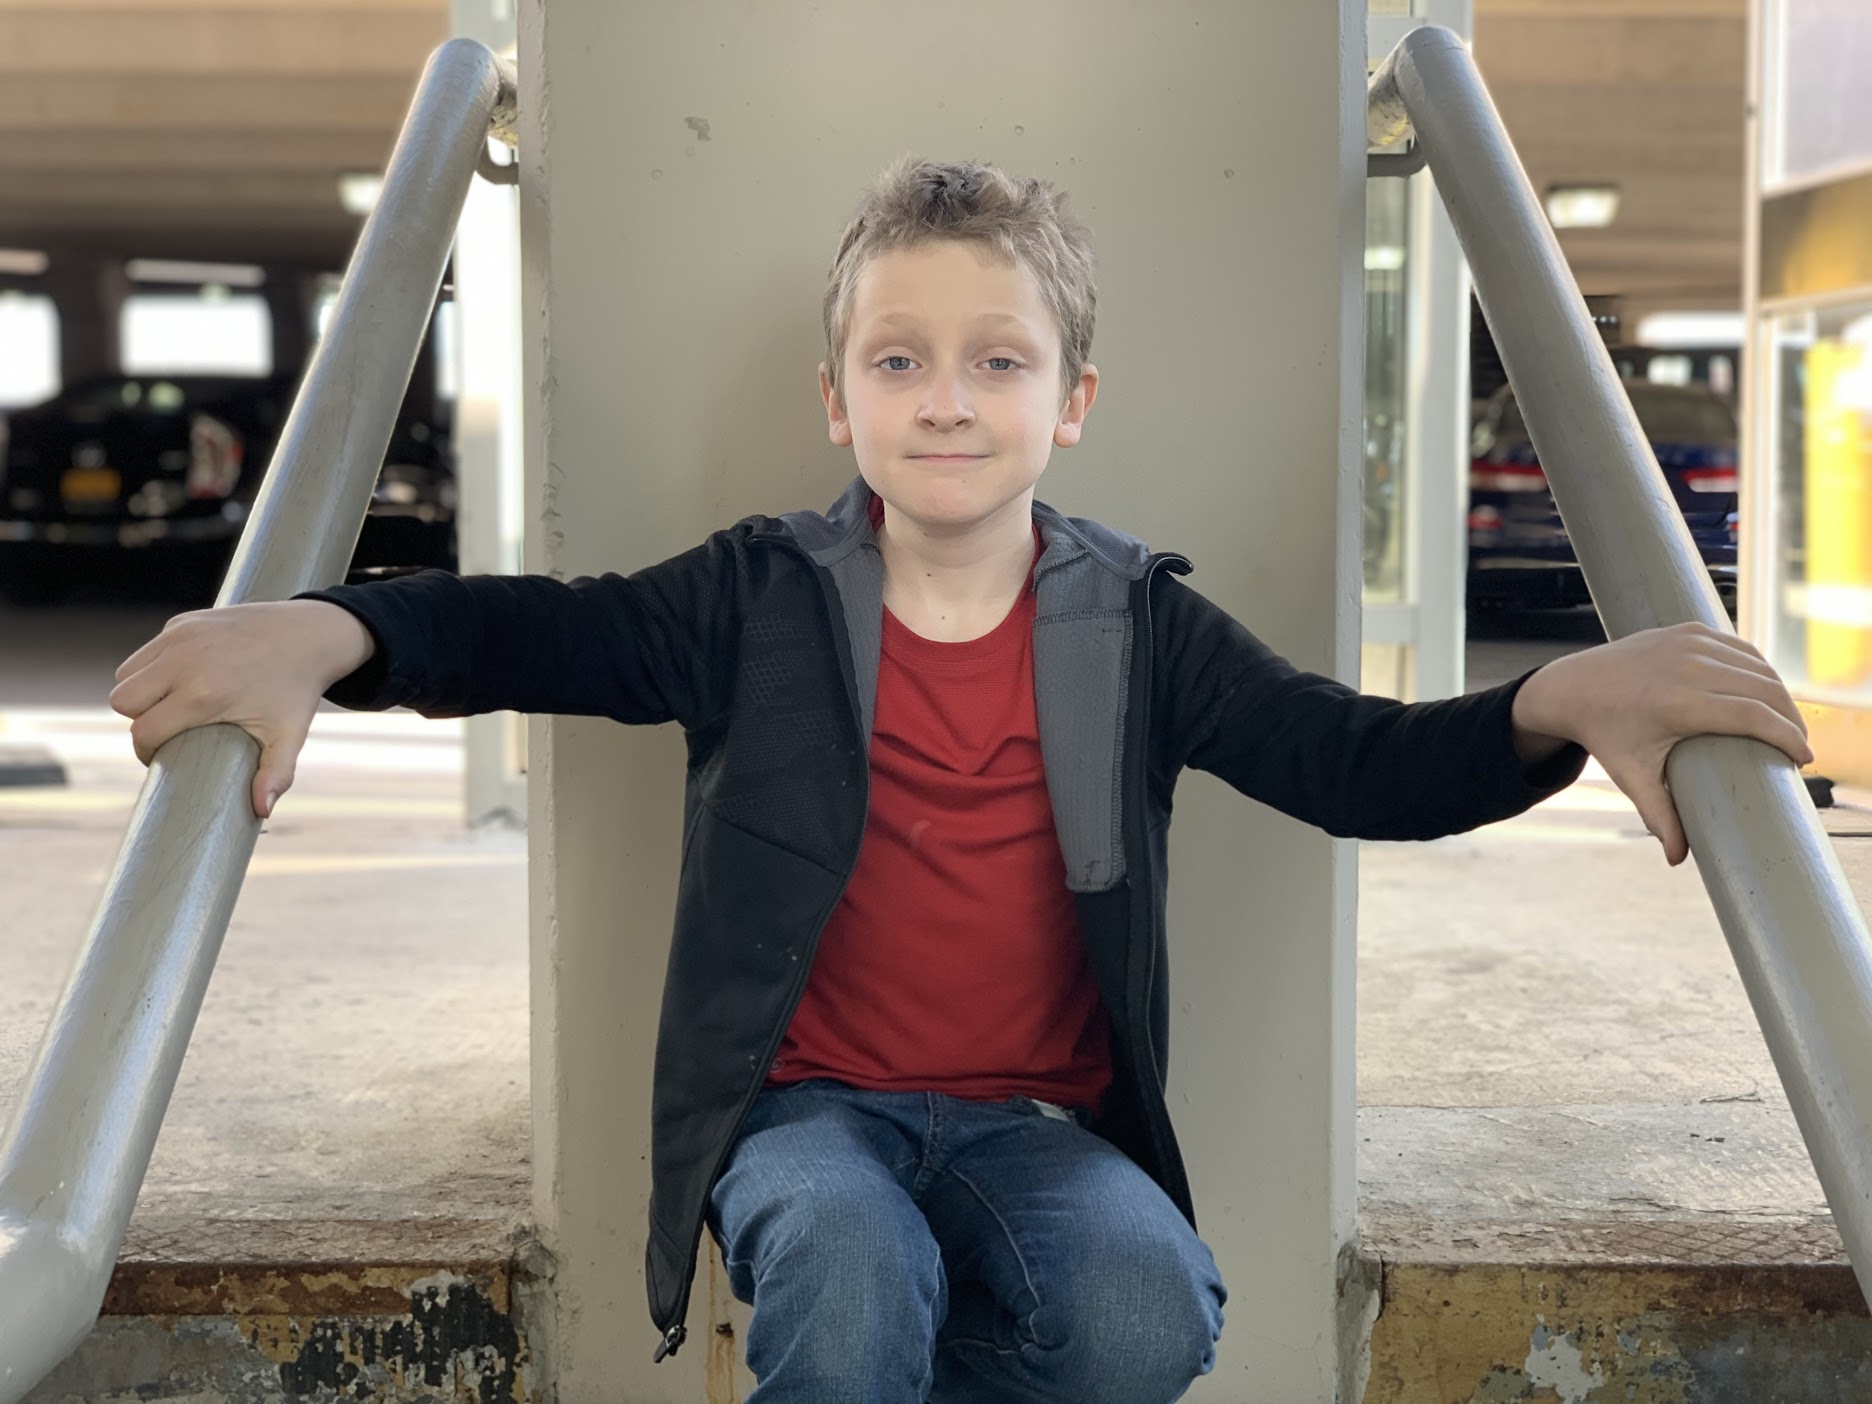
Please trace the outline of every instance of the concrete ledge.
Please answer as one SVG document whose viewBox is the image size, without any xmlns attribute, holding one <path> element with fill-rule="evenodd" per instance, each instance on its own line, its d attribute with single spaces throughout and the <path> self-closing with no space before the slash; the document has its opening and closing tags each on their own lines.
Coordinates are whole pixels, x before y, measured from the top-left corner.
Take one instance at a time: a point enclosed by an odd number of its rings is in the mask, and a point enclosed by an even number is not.
<svg viewBox="0 0 1872 1404">
<path fill-rule="evenodd" d="M 523 1324 L 530 1293 L 552 1265 L 536 1243 L 481 1222 L 432 1220 L 403 1223 L 237 1223 L 176 1225 L 165 1242 L 146 1233 L 139 1253 L 120 1260 L 98 1324 L 84 1344 L 27 1397 L 27 1404 L 137 1404 L 155 1398 L 186 1399 L 201 1404 L 283 1404 L 313 1395 L 376 1404 L 424 1404 L 444 1400 L 496 1404 L 526 1404 L 540 1394 L 539 1370 Z M 204 1251 L 212 1246 L 237 1250 L 221 1261 Z"/>
<path fill-rule="evenodd" d="M 515 1256 L 527 1249 L 527 1236 L 500 1224 L 478 1220 L 238 1221 L 136 1223 L 119 1259 L 102 1308 L 102 1315 L 204 1316 L 258 1314 L 332 1314 L 407 1311 L 412 1285 L 443 1272 L 470 1283 L 506 1311 Z"/>
<path fill-rule="evenodd" d="M 1860 1404 L 1872 1397 L 1872 1321 L 1785 1104 L 1770 1091 L 1766 1096 L 1680 1105 L 1365 1108 L 1360 1111 L 1361 1247 L 1381 1264 L 1380 1308 L 1371 1332 L 1365 1404 Z"/>
<path fill-rule="evenodd" d="M 1712 1262 L 1706 1265 L 1483 1262 L 1440 1263 L 1393 1256 L 1384 1259 L 1382 1305 L 1371 1336 L 1370 1371 L 1362 1404 L 1581 1404 L 1599 1400 L 1646 1404 L 1855 1404 L 1872 1397 L 1872 1323 L 1849 1267 L 1836 1264 L 1750 1265 Z"/>
</svg>

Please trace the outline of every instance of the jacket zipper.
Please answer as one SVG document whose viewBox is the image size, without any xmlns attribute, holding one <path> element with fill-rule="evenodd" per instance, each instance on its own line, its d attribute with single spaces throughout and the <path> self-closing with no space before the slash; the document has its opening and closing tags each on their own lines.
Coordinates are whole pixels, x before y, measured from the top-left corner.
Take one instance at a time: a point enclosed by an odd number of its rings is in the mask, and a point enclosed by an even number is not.
<svg viewBox="0 0 1872 1404">
<path fill-rule="evenodd" d="M 786 1011 L 770 1037 L 749 1092 L 744 1095 L 731 1132 L 711 1171 L 702 1214 L 690 1229 L 692 1246 L 688 1276 L 671 1325 L 665 1330 L 653 1358 L 653 1365 L 673 1355 L 687 1340 L 686 1316 L 694 1284 L 695 1258 L 706 1221 L 706 1201 L 720 1177 L 753 1104 L 764 1087 L 775 1056 L 804 993 L 819 940 L 855 870 L 860 843 L 830 905 L 821 913 L 788 995 Z M 856 694 L 855 663 L 851 657 L 841 601 L 839 618 L 832 618 L 831 602 L 835 593 L 826 583 L 824 570 L 794 542 L 776 535 L 753 533 L 749 539 L 775 545 L 797 556 L 807 565 L 819 587 L 856 731 L 862 732 L 863 722 Z M 868 817 L 869 765 L 862 767 L 861 798 Z"/>
<path fill-rule="evenodd" d="M 1137 1029 L 1149 1050 L 1149 1067 L 1144 1070 L 1151 1080 L 1146 1092 L 1153 1148 L 1161 1168 L 1168 1169 L 1171 1159 L 1163 1106 L 1162 1081 L 1151 1021 L 1151 994 L 1157 978 L 1157 933 L 1154 901 L 1155 877 L 1148 831 L 1139 835 L 1138 864 L 1146 904 L 1144 914 L 1147 927 L 1143 941 L 1144 977 L 1139 990 L 1139 1007 L 1134 1013 Z M 1130 805 L 1137 824 L 1145 824 L 1148 811 L 1147 779 L 1148 775 L 1152 694 L 1154 689 L 1154 626 L 1151 585 L 1158 570 L 1174 563 L 1190 569 L 1188 559 L 1171 553 L 1152 557 L 1143 579 L 1143 662 L 1144 686 L 1140 689 L 1138 743 L 1133 768 L 1133 793 Z"/>
</svg>

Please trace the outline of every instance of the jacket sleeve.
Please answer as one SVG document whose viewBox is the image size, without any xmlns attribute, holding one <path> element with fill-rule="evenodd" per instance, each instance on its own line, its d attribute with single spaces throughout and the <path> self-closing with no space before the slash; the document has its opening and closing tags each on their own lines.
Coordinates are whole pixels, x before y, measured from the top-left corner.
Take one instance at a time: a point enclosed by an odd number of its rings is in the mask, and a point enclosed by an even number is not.
<svg viewBox="0 0 1872 1404">
<path fill-rule="evenodd" d="M 564 581 L 539 575 L 461 577 L 434 569 L 392 579 L 307 592 L 294 598 L 321 600 L 345 608 L 364 624 L 377 643 L 372 659 L 327 690 L 326 698 L 351 709 L 379 710 L 402 705 L 429 717 L 452 717 L 502 710 L 609 717 L 620 722 L 704 724 L 724 704 L 738 636 L 736 536 L 727 530 L 683 554 L 627 576 L 607 574 Z"/>
<path fill-rule="evenodd" d="M 1457 833 L 1516 815 L 1574 782 L 1582 771 L 1587 753 L 1573 743 L 1534 767 L 1524 767 L 1514 748 L 1511 712 L 1514 696 L 1529 674 L 1493 689 L 1447 700 L 1409 704 L 1365 694 L 1327 677 L 1301 671 L 1275 653 L 1224 611 L 1171 576 L 1158 582 L 1154 707 L 1172 775 L 1185 764 L 1215 774 L 1249 797 L 1337 836 L 1384 840 L 1428 839 Z"/>
</svg>

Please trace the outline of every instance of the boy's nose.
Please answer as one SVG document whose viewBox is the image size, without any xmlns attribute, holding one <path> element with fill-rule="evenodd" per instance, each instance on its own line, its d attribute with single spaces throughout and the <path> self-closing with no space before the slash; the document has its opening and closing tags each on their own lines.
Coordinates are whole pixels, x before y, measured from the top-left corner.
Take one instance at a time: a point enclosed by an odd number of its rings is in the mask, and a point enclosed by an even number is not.
<svg viewBox="0 0 1872 1404">
<path fill-rule="evenodd" d="M 920 417 L 925 424 L 939 428 L 973 421 L 973 412 L 966 398 L 954 383 L 932 385 L 930 393 L 920 410 Z"/>
</svg>

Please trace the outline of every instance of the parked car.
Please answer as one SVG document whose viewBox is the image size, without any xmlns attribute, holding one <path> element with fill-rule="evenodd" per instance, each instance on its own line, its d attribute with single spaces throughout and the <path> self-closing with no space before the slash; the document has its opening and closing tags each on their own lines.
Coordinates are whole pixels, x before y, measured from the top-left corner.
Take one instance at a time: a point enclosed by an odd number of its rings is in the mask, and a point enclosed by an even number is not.
<svg viewBox="0 0 1872 1404">
<path fill-rule="evenodd" d="M 139 576 L 182 586 L 187 594 L 210 593 L 221 578 L 252 507 L 293 398 L 293 378 L 114 374 L 75 383 L 51 399 L 0 420 L 0 589 L 17 602 L 44 603 L 58 598 L 87 573 L 131 563 Z M 354 571 L 415 566 L 455 567 L 455 483 L 447 436 L 440 427 L 406 414 L 399 417 L 352 564 Z"/>
<path fill-rule="evenodd" d="M 1469 486 L 1467 598 L 1472 608 L 1553 608 L 1589 603 L 1590 596 L 1510 386 L 1502 388 L 1490 399 L 1474 430 Z M 1738 494 L 1737 425 L 1728 403 L 1705 388 L 1626 381 L 1626 391 L 1701 558 L 1727 607 L 1734 609 L 1737 548 Z"/>
</svg>

